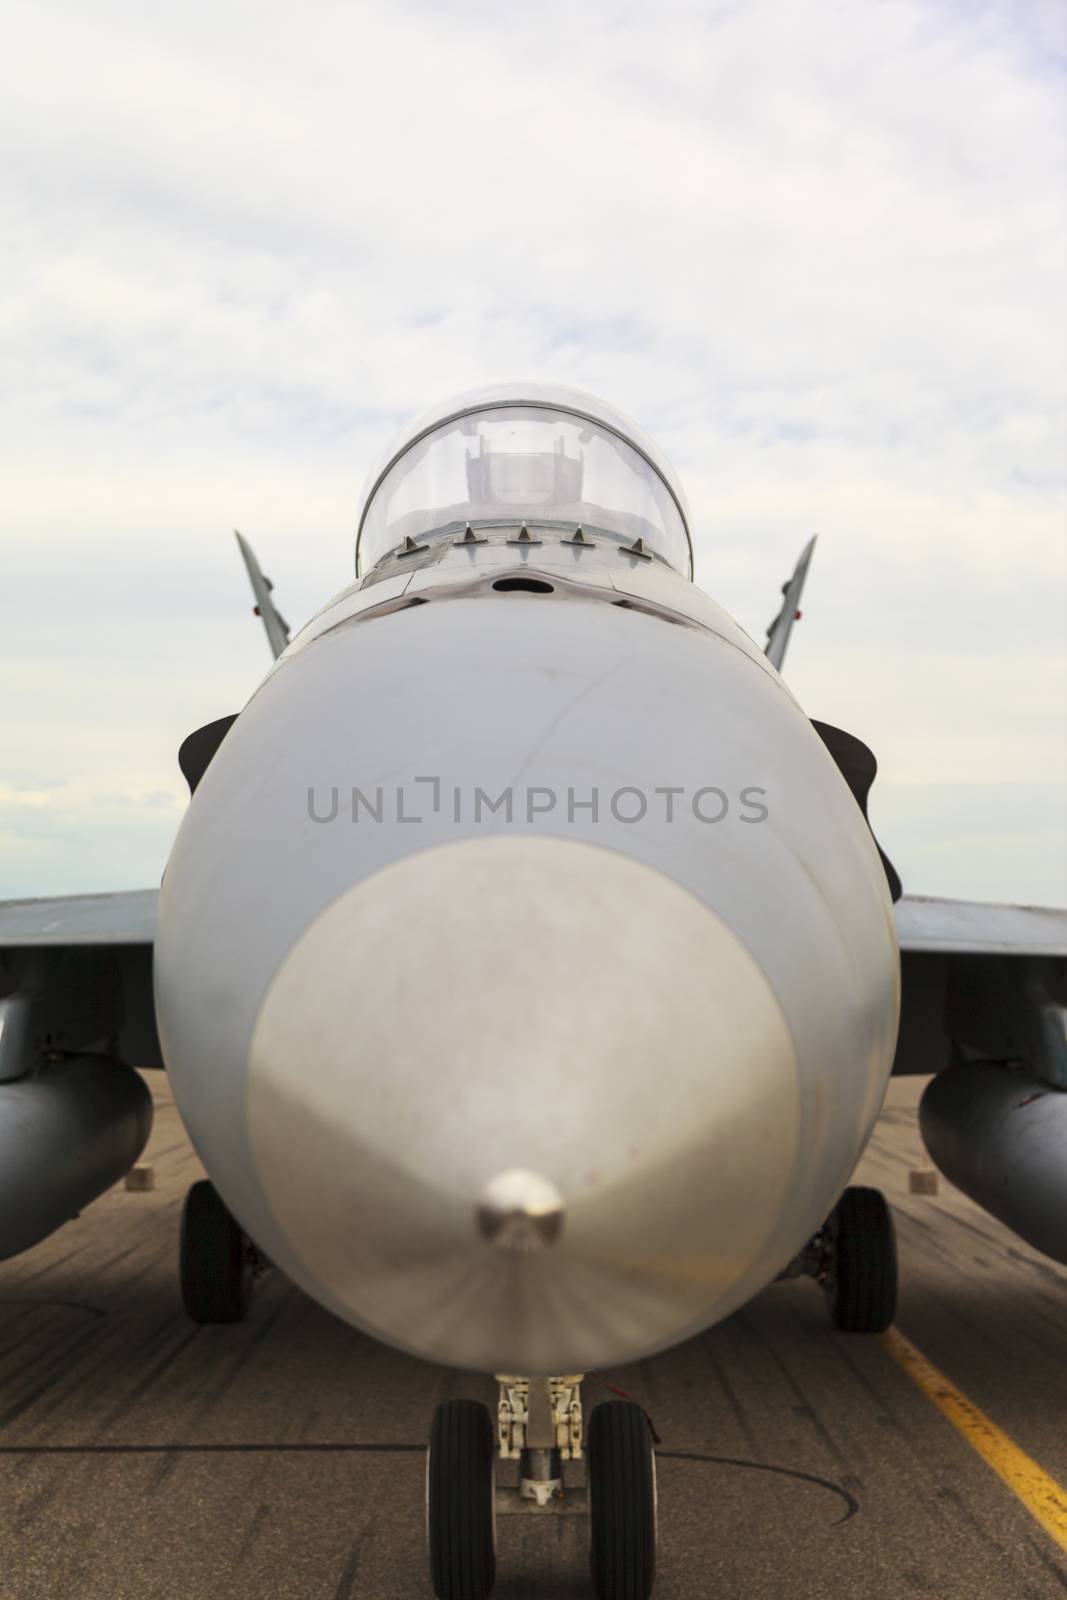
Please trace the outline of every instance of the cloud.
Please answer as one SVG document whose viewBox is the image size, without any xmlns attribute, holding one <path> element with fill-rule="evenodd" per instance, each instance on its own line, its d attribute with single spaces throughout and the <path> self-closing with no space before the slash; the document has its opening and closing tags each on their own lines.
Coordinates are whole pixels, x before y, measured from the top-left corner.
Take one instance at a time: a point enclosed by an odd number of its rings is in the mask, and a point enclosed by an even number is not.
<svg viewBox="0 0 1067 1600">
<path fill-rule="evenodd" d="M 854 729 L 878 751 L 885 780 L 930 790 L 930 840 L 921 889 L 939 887 L 938 844 L 957 838 L 936 792 L 950 784 L 1064 784 L 1064 364 L 1067 353 L 1063 12 L 1059 6 L 843 0 L 648 5 L 319 4 L 311 15 L 276 3 L 153 9 L 107 0 L 87 11 L 61 1 L 46 8 L 15 4 L 0 82 L 0 134 L 9 157 L 2 343 L 4 650 L 16 694 L 4 698 L 4 749 L 42 785 L 71 778 L 140 794 L 174 788 L 176 744 L 193 727 L 242 704 L 267 662 L 228 530 L 250 533 L 293 621 L 347 581 L 362 476 L 395 425 L 439 395 L 521 374 L 589 387 L 635 415 L 675 459 L 694 507 L 700 581 L 760 635 L 801 543 L 816 528 L 822 535 L 789 676 L 810 712 Z M 40 891 L 99 887 L 149 865 L 119 821 L 85 805 L 54 812 L 75 846 L 37 849 Z M 998 834 L 995 880 L 1023 898 L 1063 898 L 1067 880 L 1038 872 L 1022 815 Z M 980 840 L 955 857 L 951 880 L 983 895 L 995 872 Z M 163 810 L 147 826 L 157 878 L 173 823 Z M 10 841 L 0 853 L 0 893 L 27 860 Z"/>
</svg>

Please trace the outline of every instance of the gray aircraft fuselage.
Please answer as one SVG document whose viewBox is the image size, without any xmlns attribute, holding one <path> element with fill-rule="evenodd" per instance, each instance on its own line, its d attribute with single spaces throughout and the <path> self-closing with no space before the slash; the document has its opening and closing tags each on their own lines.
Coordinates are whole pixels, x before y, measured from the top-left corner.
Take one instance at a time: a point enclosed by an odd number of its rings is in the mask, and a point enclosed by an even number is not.
<svg viewBox="0 0 1067 1600">
<path fill-rule="evenodd" d="M 560 1373 L 616 1365 L 670 1345 L 716 1322 L 772 1281 L 816 1232 L 844 1187 L 878 1116 L 899 1020 L 899 956 L 886 874 L 861 811 L 806 715 L 757 645 L 683 573 L 632 544 L 632 525 L 574 527 L 526 513 L 443 522 L 388 553 L 298 633 L 227 734 L 197 787 L 168 864 L 160 901 L 155 978 L 161 1044 L 179 1108 L 211 1179 L 258 1247 L 321 1304 L 360 1328 L 427 1358 L 485 1371 Z"/>
</svg>

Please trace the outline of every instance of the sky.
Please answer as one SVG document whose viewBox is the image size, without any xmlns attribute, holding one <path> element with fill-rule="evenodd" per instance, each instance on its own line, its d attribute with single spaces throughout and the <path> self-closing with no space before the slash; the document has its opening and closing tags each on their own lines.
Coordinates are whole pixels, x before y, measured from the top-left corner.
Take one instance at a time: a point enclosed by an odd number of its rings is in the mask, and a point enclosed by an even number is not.
<svg viewBox="0 0 1067 1600">
<path fill-rule="evenodd" d="M 9 0 L 0 84 L 0 898 L 156 884 L 187 800 L 175 753 L 187 732 L 243 705 L 270 663 L 231 530 L 251 538 L 288 620 L 297 625 L 349 581 L 364 474 L 406 416 L 454 392 L 518 377 L 562 382 L 600 394 L 648 429 L 679 470 L 692 507 L 698 579 L 761 643 L 784 581 L 811 532 L 820 538 L 785 673 L 808 714 L 856 732 L 879 757 L 871 817 L 909 892 L 1067 905 L 1067 13 L 1057 0 L 734 0 L 497 4 L 482 0 L 140 4 Z"/>
</svg>

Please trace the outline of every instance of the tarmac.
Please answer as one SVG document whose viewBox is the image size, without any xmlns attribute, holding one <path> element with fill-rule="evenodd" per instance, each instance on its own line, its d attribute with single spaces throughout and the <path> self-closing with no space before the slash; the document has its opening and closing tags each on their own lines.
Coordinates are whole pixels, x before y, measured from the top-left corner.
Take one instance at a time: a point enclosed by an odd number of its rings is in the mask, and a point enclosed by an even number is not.
<svg viewBox="0 0 1067 1600">
<path fill-rule="evenodd" d="M 161 1074 L 149 1074 L 158 1112 L 148 1153 L 156 1185 L 150 1190 L 113 1189 L 43 1245 L 0 1267 L 0 1600 L 424 1600 L 430 1594 L 424 1546 L 424 1449 L 434 1405 L 453 1395 L 496 1400 L 490 1380 L 435 1367 L 397 1353 L 333 1320 L 276 1272 L 261 1282 L 248 1320 L 238 1327 L 196 1328 L 185 1319 L 176 1282 L 181 1199 L 199 1171 Z M 883 1600 L 1044 1600 L 1067 1591 L 1067 1552 L 876 1336 L 835 1333 L 817 1285 L 801 1280 L 775 1285 L 725 1323 L 671 1352 L 601 1376 L 645 1405 L 658 1429 L 659 1546 L 656 1600 L 842 1600 L 870 1596 Z M 930 1169 L 914 1124 L 919 1081 L 896 1080 L 857 1180 L 881 1186 L 894 1208 L 903 1274 L 897 1328 L 967 1402 L 1051 1479 L 1067 1485 L 1067 1273 L 1029 1248 L 940 1180 L 938 1194 L 910 1193 L 910 1172 Z M 496 1600 L 569 1600 L 590 1594 L 585 1517 L 502 1518 Z M 584 1389 L 587 1409 L 604 1392 L 592 1378 Z"/>
</svg>

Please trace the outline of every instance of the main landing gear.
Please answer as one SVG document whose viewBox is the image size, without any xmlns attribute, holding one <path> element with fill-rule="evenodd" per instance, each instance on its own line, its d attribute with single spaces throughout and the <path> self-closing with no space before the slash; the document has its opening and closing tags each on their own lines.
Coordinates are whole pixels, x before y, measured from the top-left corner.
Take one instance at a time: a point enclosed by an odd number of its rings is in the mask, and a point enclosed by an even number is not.
<svg viewBox="0 0 1067 1600">
<path fill-rule="evenodd" d="M 650 1600 L 654 1576 L 656 1531 L 655 1461 L 649 1424 L 640 1407 L 627 1400 L 602 1403 L 593 1410 L 584 1442 L 580 1374 L 554 1378 L 501 1376 L 496 1431 L 486 1406 L 464 1400 L 444 1402 L 435 1413 L 427 1462 L 427 1525 L 432 1585 L 438 1600 L 488 1600 L 496 1574 L 496 1517 L 513 1514 L 589 1514 L 592 1589 L 597 1600 Z M 564 1464 L 584 1457 L 588 1489 L 564 1487 Z M 519 1462 L 517 1488 L 496 1487 L 495 1459 Z"/>
<path fill-rule="evenodd" d="M 186 1311 L 194 1323 L 221 1324 L 241 1322 L 248 1312 L 255 1280 L 266 1267 L 249 1238 L 230 1214 L 211 1182 L 204 1179 L 193 1184 L 187 1194 L 182 1213 L 179 1254 L 181 1292 Z"/>
<path fill-rule="evenodd" d="M 898 1273 L 894 1226 L 890 1209 L 880 1190 L 855 1185 L 846 1189 L 824 1225 L 805 1249 L 780 1276 L 784 1278 L 808 1275 L 821 1284 L 827 1296 L 832 1320 L 837 1328 L 849 1332 L 874 1333 L 886 1331 L 895 1316 L 898 1290 Z"/>
</svg>

